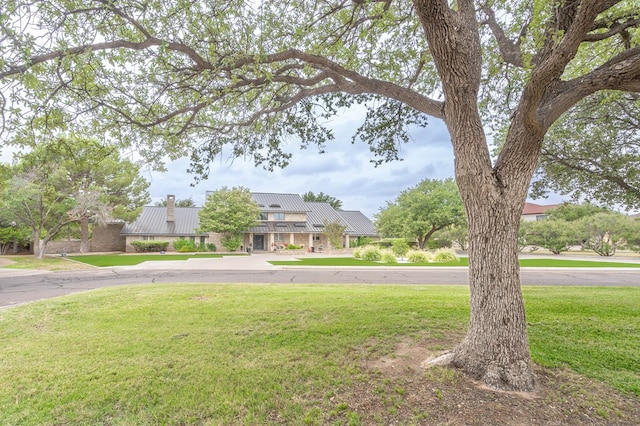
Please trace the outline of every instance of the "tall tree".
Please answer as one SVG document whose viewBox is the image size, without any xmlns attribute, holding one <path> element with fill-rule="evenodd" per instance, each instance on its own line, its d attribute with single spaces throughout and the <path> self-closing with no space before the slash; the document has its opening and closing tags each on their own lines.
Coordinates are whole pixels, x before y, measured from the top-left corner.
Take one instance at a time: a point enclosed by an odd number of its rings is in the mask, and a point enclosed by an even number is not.
<svg viewBox="0 0 640 426">
<path fill-rule="evenodd" d="M 305 202 L 322 202 L 329 203 L 334 209 L 339 210 L 342 208 L 342 201 L 334 197 L 329 195 L 322 192 L 315 194 L 311 191 L 305 193 L 302 197 Z"/>
<path fill-rule="evenodd" d="M 532 176 L 536 168 L 547 130 L 562 114 L 583 99 L 601 90 L 640 91 L 640 48 L 638 44 L 638 11 L 634 2 L 622 0 L 481 1 L 461 0 L 376 0 L 368 1 L 302 0 L 295 2 L 220 1 L 192 2 L 77 0 L 8 1 L 0 18 L 0 78 L 4 124 L 10 132 L 35 113 L 47 124 L 74 123 L 138 147 L 149 160 L 191 155 L 193 172 L 206 178 L 210 161 L 222 154 L 249 156 L 270 167 L 287 165 L 291 156 L 284 142 L 298 137 L 303 147 L 316 145 L 322 153 L 333 134 L 324 124 L 345 107 L 359 102 L 369 110 L 363 124 L 356 130 L 357 137 L 369 144 L 378 162 L 398 158 L 398 144 L 407 140 L 411 125 L 426 125 L 427 115 L 443 120 L 449 130 L 455 158 L 455 174 L 469 221 L 471 316 L 468 334 L 447 359 L 492 387 L 529 391 L 534 385 L 519 275 L 517 239 L 520 217 Z M 485 132 L 492 127 L 503 142 L 499 157 L 492 159 Z"/>
<path fill-rule="evenodd" d="M 405 237 L 416 241 L 420 249 L 424 249 L 428 241 L 435 232 L 454 225 L 465 225 L 464 211 L 459 191 L 453 179 L 437 180 L 427 179 L 401 193 L 394 203 L 388 203 L 387 207 L 381 210 L 376 217 L 376 226 L 383 231 L 384 236 Z M 396 235 L 386 235 L 390 231 L 394 231 Z"/>
<path fill-rule="evenodd" d="M 116 146 L 103 144 L 94 139 L 72 136 L 59 137 L 34 143 L 33 151 L 20 157 L 24 166 L 31 169 L 46 168 L 53 165 L 62 174 L 58 189 L 68 191 L 77 201 L 77 206 L 83 206 L 84 210 L 75 212 L 76 221 L 80 223 L 81 235 L 81 252 L 89 252 L 89 225 L 91 221 L 104 222 L 108 220 L 117 219 L 130 222 L 137 218 L 143 207 L 149 200 L 149 182 L 139 175 L 139 166 L 121 156 Z"/>
</svg>

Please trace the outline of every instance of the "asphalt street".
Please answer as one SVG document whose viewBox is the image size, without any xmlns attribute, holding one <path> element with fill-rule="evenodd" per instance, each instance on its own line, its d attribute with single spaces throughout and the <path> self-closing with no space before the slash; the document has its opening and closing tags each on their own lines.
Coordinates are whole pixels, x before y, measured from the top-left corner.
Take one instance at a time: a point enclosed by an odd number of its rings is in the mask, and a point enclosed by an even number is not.
<svg viewBox="0 0 640 426">
<path fill-rule="evenodd" d="M 295 283 L 300 284 L 379 284 L 432 285 L 444 284 L 455 285 L 468 285 L 468 273 L 466 268 L 404 267 L 316 267 L 274 266 L 267 262 L 272 259 L 289 261 L 287 257 L 263 254 L 215 259 L 191 259 L 186 261 L 148 262 L 135 266 L 104 268 L 59 272 L 25 271 L 0 268 L 0 307 L 12 306 L 36 300 L 60 296 L 108 286 L 171 283 L 258 283 L 281 284 Z M 623 268 L 521 268 L 521 281 L 523 285 L 584 286 L 640 286 L 640 269 Z"/>
</svg>

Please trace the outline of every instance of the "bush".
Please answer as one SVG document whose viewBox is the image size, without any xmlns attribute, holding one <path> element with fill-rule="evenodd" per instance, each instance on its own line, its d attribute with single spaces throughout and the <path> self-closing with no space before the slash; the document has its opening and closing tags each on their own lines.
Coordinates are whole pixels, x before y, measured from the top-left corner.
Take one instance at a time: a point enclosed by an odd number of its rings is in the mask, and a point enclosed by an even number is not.
<svg viewBox="0 0 640 426">
<path fill-rule="evenodd" d="M 408 244 L 406 240 L 404 239 L 397 239 L 392 242 L 392 251 L 399 257 L 404 258 L 404 257 L 410 249 Z"/>
<path fill-rule="evenodd" d="M 184 253 L 187 252 L 193 252 L 197 251 L 197 248 L 194 241 L 183 238 L 179 238 L 179 239 L 174 241 L 173 244 L 174 249 L 178 252 Z"/>
<path fill-rule="evenodd" d="M 460 258 L 457 255 L 454 250 L 450 249 L 440 249 L 435 251 L 432 262 L 437 263 L 444 263 L 459 262 Z"/>
<path fill-rule="evenodd" d="M 213 243 L 207 243 L 206 246 L 208 251 L 215 252 L 217 251 L 217 246 Z"/>
<path fill-rule="evenodd" d="M 377 247 L 373 246 L 368 246 L 363 249 L 362 254 L 362 259 L 368 261 L 378 261 L 382 258 L 382 254 L 381 250 Z"/>
<path fill-rule="evenodd" d="M 396 255 L 393 251 L 389 250 L 383 250 L 381 254 L 381 262 L 387 264 L 393 264 L 398 263 Z"/>
<path fill-rule="evenodd" d="M 360 247 L 358 247 L 353 250 L 353 254 L 354 258 L 359 259 L 361 259 L 363 254 L 363 249 Z"/>
<path fill-rule="evenodd" d="M 165 241 L 159 241 L 151 240 L 149 241 L 132 241 L 131 244 L 134 248 L 136 252 L 158 252 L 165 251 L 170 243 Z"/>
<path fill-rule="evenodd" d="M 225 235 L 222 239 L 221 241 L 223 245 L 227 250 L 228 251 L 233 252 L 239 250 L 239 249 L 242 244 L 242 235 L 230 234 L 232 235 Z"/>
<path fill-rule="evenodd" d="M 296 250 L 301 249 L 301 246 L 300 246 L 293 244 L 288 244 L 286 247 L 287 250 Z"/>
<path fill-rule="evenodd" d="M 423 251 L 413 250 L 409 252 L 408 251 L 407 258 L 410 263 L 426 263 L 430 262 L 431 258 L 431 257 L 430 253 Z"/>
</svg>

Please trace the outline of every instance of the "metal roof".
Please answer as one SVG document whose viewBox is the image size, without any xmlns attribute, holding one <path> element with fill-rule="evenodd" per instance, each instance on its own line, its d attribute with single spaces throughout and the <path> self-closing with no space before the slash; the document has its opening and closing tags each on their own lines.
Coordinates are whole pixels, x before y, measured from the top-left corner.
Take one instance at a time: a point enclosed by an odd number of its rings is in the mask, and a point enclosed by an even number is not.
<svg viewBox="0 0 640 426">
<path fill-rule="evenodd" d="M 350 234 L 354 235 L 363 236 L 377 236 L 378 234 L 375 228 L 374 223 L 361 212 L 359 211 L 350 211 L 338 210 L 337 212 L 342 218 L 346 222 L 347 222 L 351 231 Z"/>
<path fill-rule="evenodd" d="M 309 211 L 308 207 L 301 196 L 297 194 L 262 193 L 252 193 L 253 200 L 257 202 L 260 207 L 260 210 L 264 212 L 281 212 L 300 213 Z"/>
<path fill-rule="evenodd" d="M 199 220 L 198 213 L 200 209 L 196 207 L 175 207 L 175 220 L 172 222 L 167 222 L 167 207 L 159 206 L 145 206 L 137 220 L 132 223 L 125 225 L 121 231 L 121 235 L 188 236 L 205 235 L 207 234 L 198 234 L 194 231 L 199 225 Z"/>
<path fill-rule="evenodd" d="M 253 199 L 261 205 L 262 212 L 306 213 L 306 221 L 263 221 L 257 226 L 252 228 L 247 232 L 256 233 L 324 233 L 324 223 L 336 221 L 346 226 L 345 233 L 355 236 L 377 236 L 373 224 L 365 215 L 358 211 L 336 211 L 329 203 L 313 202 L 304 202 L 301 196 L 296 194 L 252 193 Z M 175 207 L 175 222 L 167 222 L 167 208 L 163 206 L 145 206 L 139 218 L 131 224 L 126 224 L 121 231 L 121 235 L 161 236 L 194 236 L 207 234 L 196 234 L 195 229 L 199 226 L 198 207 Z"/>
</svg>

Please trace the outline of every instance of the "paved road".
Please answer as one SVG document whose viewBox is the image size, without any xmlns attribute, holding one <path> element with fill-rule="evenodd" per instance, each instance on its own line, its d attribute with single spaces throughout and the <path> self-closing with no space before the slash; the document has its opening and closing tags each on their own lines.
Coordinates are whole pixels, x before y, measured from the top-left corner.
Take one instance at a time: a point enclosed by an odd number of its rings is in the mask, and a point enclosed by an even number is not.
<svg viewBox="0 0 640 426">
<path fill-rule="evenodd" d="M 218 259 L 191 259 L 187 261 L 149 262 L 133 267 L 101 268 L 68 272 L 43 272 L 0 269 L 0 307 L 6 306 L 109 286 L 157 283 L 304 283 L 323 284 L 327 283 L 364 284 L 441 284 L 467 285 L 468 275 L 466 268 L 416 268 L 412 267 L 392 268 L 344 268 L 274 267 L 266 261 L 274 258 L 266 255 L 254 255 L 250 257 L 242 257 Z M 633 286 L 640 286 L 640 269 L 588 269 L 560 268 L 554 269 L 522 268 L 521 275 L 523 285 Z"/>
</svg>

